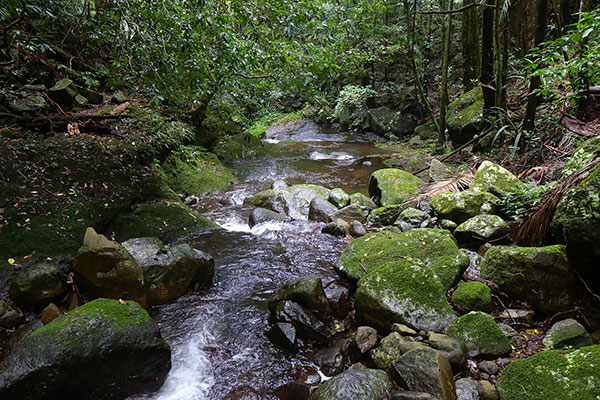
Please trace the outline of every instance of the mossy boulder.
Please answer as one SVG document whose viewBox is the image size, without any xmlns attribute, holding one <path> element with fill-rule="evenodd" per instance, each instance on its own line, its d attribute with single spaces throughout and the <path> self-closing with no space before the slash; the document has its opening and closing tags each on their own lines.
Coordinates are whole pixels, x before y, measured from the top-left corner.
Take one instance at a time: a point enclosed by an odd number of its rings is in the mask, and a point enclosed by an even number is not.
<svg viewBox="0 0 600 400">
<path fill-rule="evenodd" d="M 600 368 L 600 344 L 570 351 L 551 350 L 538 353 L 529 358 L 514 361 L 504 369 L 497 383 L 498 391 L 502 400 L 520 400 L 524 399 L 539 400 L 597 400 L 600 396 L 600 376 L 598 372 Z"/>
<path fill-rule="evenodd" d="M 493 214 L 498 208 L 499 199 L 490 193 L 484 192 L 479 192 L 471 190 L 466 190 L 459 192 L 455 192 L 441 193 L 436 195 L 431 199 L 430 204 L 440 219 L 446 219 L 454 222 L 460 224 L 473 217 L 483 214 Z"/>
<path fill-rule="evenodd" d="M 572 348 L 578 348 L 594 344 L 588 331 L 579 323 L 573 319 L 565 319 L 552 325 L 543 340 L 544 345 L 549 348 L 558 349 L 569 347 Z"/>
<path fill-rule="evenodd" d="M 307 219 L 310 207 L 310 202 L 317 197 L 327 201 L 329 196 L 330 190 L 319 185 L 305 184 L 300 184 L 285 188 L 264 190 L 244 199 L 244 203 L 271 210 L 291 217 L 295 219 Z"/>
<path fill-rule="evenodd" d="M 359 280 L 355 303 L 357 317 L 360 321 L 381 331 L 389 331 L 394 323 L 401 323 L 418 330 L 424 330 L 441 331 L 456 317 L 445 297 L 445 290 L 430 267 L 415 259 L 401 259 L 395 262 L 391 262 L 365 275 Z"/>
<path fill-rule="evenodd" d="M 474 311 L 457 318 L 448 325 L 445 333 L 456 338 L 464 341 L 466 346 L 469 357 L 496 357 L 504 355 L 511 352 L 511 346 L 509 340 L 491 316 L 485 313 Z"/>
<path fill-rule="evenodd" d="M 493 247 L 487 251 L 481 264 L 481 277 L 495 282 L 502 291 L 515 298 L 527 301 L 537 310 L 543 313 L 551 313 L 569 308 L 573 301 L 574 275 L 566 254 L 565 245 L 553 245 L 544 247 L 517 247 L 501 246 Z"/>
<path fill-rule="evenodd" d="M 491 289 L 483 283 L 479 282 L 465 282 L 458 286 L 452 295 L 452 302 L 466 312 L 475 311 L 482 311 L 488 313 L 492 312 L 493 306 L 491 295 Z"/>
<path fill-rule="evenodd" d="M 382 207 L 372 210 L 368 217 L 367 222 L 371 225 L 377 227 L 388 226 L 393 224 L 401 213 L 406 207 L 406 206 L 396 204 Z"/>
<path fill-rule="evenodd" d="M 515 192 L 525 184 L 518 179 L 514 174 L 502 167 L 489 161 L 482 162 L 477 171 L 470 186 L 471 190 L 482 192 L 489 192 L 498 196 L 505 196 Z"/>
<path fill-rule="evenodd" d="M 483 93 L 481 88 L 478 84 L 475 88 L 463 94 L 449 104 L 446 116 L 446 124 L 449 136 L 454 146 L 465 144 L 475 136 L 479 131 L 483 122 Z"/>
<path fill-rule="evenodd" d="M 562 170 L 562 178 L 565 179 L 583 167 L 596 159 L 600 153 L 600 135 L 587 140 L 577 147 Z"/>
<path fill-rule="evenodd" d="M 162 165 L 163 170 L 167 181 L 170 187 L 177 193 L 198 195 L 223 190 L 235 179 L 231 171 L 223 166 L 215 154 L 207 152 L 199 147 L 188 147 L 183 151 L 174 153 L 168 157 Z"/>
<path fill-rule="evenodd" d="M 433 225 L 433 220 L 427 212 L 411 207 L 403 210 L 394 223 L 400 230 L 404 232 L 416 229 L 429 227 Z"/>
<path fill-rule="evenodd" d="M 458 225 L 453 234 L 460 243 L 465 243 L 487 241 L 493 241 L 501 239 L 510 233 L 510 229 L 508 225 L 501 217 L 494 215 L 477 215 Z"/>
<path fill-rule="evenodd" d="M 350 195 L 350 204 L 353 205 L 357 205 L 366 210 L 373 210 L 378 207 L 377 206 L 373 200 L 362 193 L 358 192 Z"/>
<path fill-rule="evenodd" d="M 262 140 L 255 136 L 246 133 L 243 133 L 232 136 L 222 137 L 218 141 L 212 148 L 213 153 L 217 155 L 222 162 L 229 162 L 235 160 L 242 159 L 255 156 L 264 150 L 264 146 Z"/>
<path fill-rule="evenodd" d="M 344 372 L 325 382 L 310 396 L 310 400 L 346 400 L 350 399 L 363 400 L 385 400 L 389 399 L 394 389 L 393 383 L 387 373 L 381 370 L 373 369 L 353 369 Z"/>
<path fill-rule="evenodd" d="M 417 194 L 418 188 L 425 183 L 419 178 L 401 169 L 389 168 L 378 170 L 372 173 L 369 183 L 369 196 L 382 206 L 394 204 L 399 204 Z"/>
<path fill-rule="evenodd" d="M 120 216 L 113 220 L 106 230 L 106 232 L 115 237 L 116 240 L 123 241 L 133 238 L 142 237 L 156 237 L 167 244 L 187 234 L 217 228 L 218 225 L 196 212 L 191 210 L 180 203 L 151 202 L 137 205 L 131 213 Z"/>
<path fill-rule="evenodd" d="M 331 190 L 328 200 L 331 203 L 335 206 L 339 208 L 341 208 L 347 206 L 350 202 L 350 197 L 343 189 L 339 188 L 335 188 Z"/>
<path fill-rule="evenodd" d="M 141 269 L 143 274 L 148 300 L 152 304 L 164 304 L 174 300 L 189 291 L 211 283 L 214 272 L 214 261 L 211 256 L 193 248 L 187 244 L 181 244 L 170 247 L 164 246 L 160 240 L 155 238 L 135 238 L 122 243 L 122 245 L 132 256 Z"/>
<path fill-rule="evenodd" d="M 140 305 L 132 301 L 122 304 L 117 300 L 97 299 L 73 310 L 23 337 L 0 365 L 0 397 L 8 399 L 75 398 L 124 398 L 138 393 L 158 390 L 162 385 L 171 366 L 169 345 L 161 338 L 157 324 Z"/>
<path fill-rule="evenodd" d="M 362 209 L 359 205 L 352 204 L 345 207 L 339 210 L 338 210 L 331 214 L 331 219 L 335 220 L 337 219 L 341 219 L 345 221 L 350 225 L 353 221 L 357 221 L 361 223 L 367 222 Z"/>
<path fill-rule="evenodd" d="M 39 311 L 52 302 L 62 300 L 69 290 L 67 283 L 66 266 L 53 263 L 53 262 L 46 261 L 39 263 L 34 263 L 30 265 L 24 265 L 12 280 L 9 291 L 11 299 L 18 305 L 23 308 L 32 308 Z"/>
<path fill-rule="evenodd" d="M 600 257 L 600 167 L 596 167 L 585 180 L 576 186 L 568 190 L 559 202 L 551 224 L 552 233 L 556 240 L 566 244 L 567 253 L 572 264 L 582 275 L 587 282 L 600 287 L 599 263 Z"/>
<path fill-rule="evenodd" d="M 378 347 L 371 352 L 373 361 L 378 368 L 391 372 L 394 363 L 402 354 L 402 345 L 408 340 L 396 332 L 391 332 L 390 334 L 382 339 Z"/>
<path fill-rule="evenodd" d="M 351 242 L 335 264 L 336 270 L 344 276 L 352 280 L 358 280 L 367 273 L 374 270 L 387 263 L 408 257 L 425 262 L 434 272 L 446 290 L 456 284 L 468 266 L 470 261 L 467 256 L 459 250 L 456 243 L 449 232 L 441 229 L 416 229 L 411 231 L 405 232 L 399 234 L 388 231 L 384 231 L 366 235 Z"/>
</svg>

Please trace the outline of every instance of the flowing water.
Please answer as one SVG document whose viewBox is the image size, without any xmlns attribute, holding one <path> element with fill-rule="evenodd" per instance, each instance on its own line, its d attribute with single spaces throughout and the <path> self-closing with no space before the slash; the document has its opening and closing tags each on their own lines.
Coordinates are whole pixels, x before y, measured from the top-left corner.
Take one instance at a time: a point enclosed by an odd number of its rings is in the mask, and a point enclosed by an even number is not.
<svg viewBox="0 0 600 400">
<path fill-rule="evenodd" d="M 222 399 L 238 388 L 249 387 L 261 394 L 259 398 L 276 399 L 271 392 L 277 387 L 292 380 L 300 374 L 315 367 L 305 357 L 288 355 L 271 344 L 263 334 L 269 328 L 267 303 L 279 286 L 292 279 L 314 275 L 320 276 L 326 282 L 336 278 L 332 265 L 346 245 L 344 240 L 320 233 L 322 224 L 302 220 L 290 222 L 264 223 L 250 229 L 246 223 L 250 209 L 242 204 L 245 197 L 271 187 L 273 181 L 282 179 L 289 183 L 315 183 L 331 188 L 341 187 L 350 193 L 358 191 L 365 193 L 370 172 L 385 166 L 380 157 L 369 155 L 386 153 L 363 137 L 322 133 L 313 123 L 294 124 L 291 129 L 280 129 L 267 132 L 268 155 L 236 162 L 231 167 L 236 171 L 239 182 L 217 196 L 207 196 L 200 199 L 198 210 L 219 224 L 221 229 L 194 235 L 186 241 L 196 248 L 211 254 L 215 260 L 215 273 L 213 285 L 201 293 L 190 294 L 155 310 L 163 336 L 172 348 L 172 369 L 163 387 L 146 398 L 165 400 L 185 400 Z"/>
</svg>

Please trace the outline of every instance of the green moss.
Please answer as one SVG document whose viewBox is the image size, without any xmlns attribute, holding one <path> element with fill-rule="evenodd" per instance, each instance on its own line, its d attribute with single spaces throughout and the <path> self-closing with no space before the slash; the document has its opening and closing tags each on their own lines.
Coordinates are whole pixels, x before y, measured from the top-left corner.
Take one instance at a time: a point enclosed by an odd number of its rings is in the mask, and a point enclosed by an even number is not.
<svg viewBox="0 0 600 400">
<path fill-rule="evenodd" d="M 180 151 L 169 156 L 162 166 L 167 181 L 170 187 L 177 193 L 192 194 L 196 195 L 213 192 L 225 189 L 235 179 L 231 171 L 223 166 L 215 154 L 209 153 L 198 147 L 185 147 Z"/>
<path fill-rule="evenodd" d="M 213 146 L 212 150 L 218 157 L 218 158 L 224 162 L 230 162 L 234 160 L 247 158 L 255 156 L 265 150 L 263 143 L 260 139 L 247 133 L 246 133 L 236 135 L 222 138 Z"/>
<path fill-rule="evenodd" d="M 258 138 L 263 136 L 266 130 L 271 126 L 275 124 L 284 124 L 304 118 L 309 109 L 304 109 L 289 113 L 272 113 L 268 114 L 253 122 L 245 131 L 245 133 Z"/>
<path fill-rule="evenodd" d="M 492 214 L 496 211 L 499 201 L 498 197 L 486 192 L 478 192 L 471 190 L 467 190 L 459 192 L 455 192 L 441 193 L 434 196 L 430 202 L 431 207 L 435 210 L 439 218 L 444 219 L 448 219 L 460 224 L 470 218 L 482 214 Z"/>
<path fill-rule="evenodd" d="M 488 161 L 484 161 L 479 167 L 471 185 L 470 189 L 481 192 L 489 192 L 499 196 L 504 196 L 515 192 L 525 184 L 509 171 L 498 165 Z"/>
<path fill-rule="evenodd" d="M 577 148 L 573 153 L 563 170 L 562 177 L 563 180 L 592 161 L 597 158 L 600 153 L 600 137 L 597 136 L 587 140 L 577 147 Z"/>
<path fill-rule="evenodd" d="M 540 400 L 597 400 L 600 396 L 600 376 L 598 372 L 600 368 L 600 345 L 586 347 L 572 351 L 543 351 L 529 358 L 515 361 L 508 365 L 503 371 L 497 385 L 502 400 L 519 400 L 523 399 Z"/>
<path fill-rule="evenodd" d="M 420 329 L 438 331 L 446 327 L 450 321 L 454 318 L 454 314 L 446 299 L 444 288 L 438 280 L 431 268 L 416 259 L 405 258 L 389 263 L 365 275 L 359 280 L 355 304 L 358 319 L 368 325 L 388 332 L 394 323 L 401 323 L 416 329 Z"/>
<path fill-rule="evenodd" d="M 483 93 L 481 88 L 478 84 L 475 88 L 470 91 L 463 94 L 451 103 L 449 104 L 446 116 L 446 123 L 450 129 L 461 129 L 467 126 L 467 125 L 479 122 L 483 116 Z"/>
<path fill-rule="evenodd" d="M 418 187 L 424 183 L 421 179 L 403 170 L 391 168 L 377 170 L 371 175 L 369 183 L 369 195 L 373 198 L 379 199 L 379 202 L 382 206 L 401 203 L 417 193 Z"/>
<path fill-rule="evenodd" d="M 165 243 L 169 243 L 186 234 L 214 228 L 218 226 L 208 219 L 180 204 L 172 204 L 154 202 L 141 204 L 130 214 L 119 216 L 111 223 L 107 229 L 107 233 L 118 241 L 124 241 L 132 238 L 145 237 L 156 237 Z"/>
<path fill-rule="evenodd" d="M 369 214 L 368 219 L 368 223 L 374 226 L 386 226 L 391 225 L 395 222 L 398 217 L 406 207 L 402 205 L 390 205 L 375 209 Z"/>
<path fill-rule="evenodd" d="M 479 355 L 488 356 L 500 356 L 510 352 L 511 348 L 510 341 L 498 326 L 490 315 L 480 312 L 471 312 L 454 320 L 446 329 L 445 333 L 456 338 L 464 341 L 467 347 L 469 357 L 475 357 Z"/>
<path fill-rule="evenodd" d="M 373 361 L 378 368 L 390 371 L 392 368 L 393 364 L 402 354 L 401 347 L 407 340 L 397 332 L 391 332 L 389 335 L 382 339 L 373 356 L 372 357 Z"/>
<path fill-rule="evenodd" d="M 490 288 L 486 285 L 480 282 L 467 282 L 459 285 L 452 295 L 452 302 L 467 312 L 472 311 L 492 312 L 493 307 Z"/>
<path fill-rule="evenodd" d="M 545 345 L 550 348 L 560 348 L 559 344 L 567 343 L 573 339 L 584 336 L 590 337 L 588 333 L 584 327 L 578 324 L 571 324 L 551 333 L 551 335 L 549 332 L 544 340 Z M 591 339 L 590 342 L 591 345 Z"/>
</svg>

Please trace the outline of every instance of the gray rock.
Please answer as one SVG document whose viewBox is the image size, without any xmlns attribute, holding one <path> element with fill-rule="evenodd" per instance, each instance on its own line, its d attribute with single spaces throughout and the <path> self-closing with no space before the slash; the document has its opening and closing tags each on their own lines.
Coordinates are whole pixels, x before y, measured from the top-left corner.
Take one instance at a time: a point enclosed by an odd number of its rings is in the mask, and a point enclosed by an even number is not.
<svg viewBox="0 0 600 400">
<path fill-rule="evenodd" d="M 309 357 L 321 370 L 326 376 L 334 376 L 340 374 L 344 368 L 344 358 L 341 349 L 336 346 L 328 346 L 330 347 L 321 348 L 311 353 Z"/>
<path fill-rule="evenodd" d="M 277 322 L 264 334 L 274 343 L 284 348 L 293 353 L 296 352 L 296 329 L 292 323 L 282 322 Z"/>
<path fill-rule="evenodd" d="M 417 188 L 425 183 L 421 179 L 407 172 L 400 169 L 390 168 L 376 170 L 371 176 L 369 183 L 369 196 L 382 206 L 394 204 L 400 204 L 404 201 L 417 194 Z"/>
<path fill-rule="evenodd" d="M 407 386 L 410 390 L 428 393 L 442 400 L 457 400 L 453 374 L 451 366 L 446 356 L 435 350 L 425 347 L 421 348 L 416 348 L 402 355 L 393 365 L 394 369 L 400 378 Z"/>
<path fill-rule="evenodd" d="M 350 197 L 350 205 L 356 204 L 357 205 L 366 210 L 373 210 L 378 207 L 372 199 L 361 193 L 357 192 L 358 193 L 351 194 Z"/>
<path fill-rule="evenodd" d="M 39 311 L 52 302 L 62 300 L 69 290 L 69 287 L 66 282 L 66 268 L 50 262 L 44 262 L 39 264 L 29 265 L 23 267 L 12 280 L 9 291 L 11 299 L 22 308 L 32 308 Z"/>
<path fill-rule="evenodd" d="M 394 224 L 394 223 L 402 212 L 407 206 L 401 205 L 389 205 L 381 207 L 372 210 L 368 217 L 368 223 L 373 226 L 378 227 L 388 226 Z"/>
<path fill-rule="evenodd" d="M 352 311 L 352 307 L 348 287 L 336 281 L 333 281 L 327 285 L 324 289 L 325 293 L 330 305 L 333 314 L 339 317 L 344 317 Z"/>
<path fill-rule="evenodd" d="M 429 342 L 430 346 L 444 354 L 448 359 L 456 372 L 461 371 L 465 369 L 467 365 L 467 350 L 463 341 L 447 335 L 434 333 L 432 332 L 429 336 Z"/>
<path fill-rule="evenodd" d="M 396 332 L 389 333 L 389 335 L 382 339 L 380 344 L 372 353 L 372 358 L 375 364 L 378 368 L 386 370 L 391 373 L 392 367 L 395 361 L 399 359 L 402 354 L 402 345 L 408 340 Z"/>
<path fill-rule="evenodd" d="M 430 394 L 422 392 L 408 391 L 400 391 L 392 394 L 391 400 L 439 400 L 438 398 L 433 396 Z"/>
<path fill-rule="evenodd" d="M 469 219 L 458 226 L 454 231 L 454 235 L 458 241 L 462 243 L 488 241 L 493 241 L 501 239 L 508 235 L 510 231 L 508 224 L 500 217 L 495 215 L 479 215 Z"/>
<path fill-rule="evenodd" d="M 248 223 L 251 228 L 258 224 L 270 221 L 286 221 L 286 216 L 274 211 L 267 209 L 258 207 L 254 209 L 251 213 L 249 217 Z"/>
<path fill-rule="evenodd" d="M 414 229 L 423 228 L 428 228 L 433 226 L 433 222 L 429 214 L 421 210 L 414 208 L 408 208 L 403 210 L 397 219 L 394 223 L 394 225 L 398 226 L 402 232 L 409 231 Z"/>
<path fill-rule="evenodd" d="M 547 347 L 557 349 L 568 347 L 574 348 L 576 349 L 585 346 L 589 346 L 593 344 L 592 338 L 587 330 L 579 323 L 573 319 L 567 319 L 554 323 L 543 339 L 543 344 Z"/>
<path fill-rule="evenodd" d="M 330 216 L 332 220 L 341 219 L 345 221 L 349 224 L 354 221 L 358 221 L 362 223 L 366 222 L 366 219 L 360 206 L 356 204 L 352 204 L 332 213 Z"/>
<path fill-rule="evenodd" d="M 283 180 L 275 180 L 272 184 L 272 189 L 284 189 L 288 187 L 288 184 Z"/>
<path fill-rule="evenodd" d="M 0 328 L 11 329 L 19 325 L 24 322 L 24 316 L 22 312 L 15 308 L 11 306 L 3 300 L 0 300 Z"/>
<path fill-rule="evenodd" d="M 405 325 L 396 323 L 392 325 L 392 331 L 397 332 L 401 335 L 404 336 L 416 336 L 417 332 L 413 329 Z"/>
<path fill-rule="evenodd" d="M 456 388 L 456 392 L 458 400 L 482 400 L 479 393 L 480 385 L 479 381 L 474 380 L 466 378 L 462 378 L 455 382 Z"/>
<path fill-rule="evenodd" d="M 318 320 L 316 316 L 310 312 L 305 310 L 298 304 L 292 301 L 286 300 L 277 303 L 275 313 L 276 319 L 281 322 L 285 322 L 292 323 L 295 327 L 299 334 L 311 340 L 325 344 L 329 344 L 330 336 L 326 326 L 322 322 Z"/>
<path fill-rule="evenodd" d="M 331 190 L 331 191 L 328 199 L 330 203 L 339 208 L 342 208 L 346 206 L 350 203 L 350 197 L 343 189 L 339 188 L 335 188 Z"/>
<path fill-rule="evenodd" d="M 478 365 L 479 370 L 489 375 L 496 375 L 499 371 L 499 367 L 497 363 L 493 361 L 484 360 L 479 362 Z"/>
<path fill-rule="evenodd" d="M 326 233 L 335 236 L 346 236 L 349 230 L 349 224 L 345 221 L 341 219 L 337 219 L 327 224 L 323 229 L 322 227 L 322 233 Z"/>
<path fill-rule="evenodd" d="M 351 221 L 349 231 L 350 235 L 356 238 L 363 236 L 367 233 L 365 228 L 363 224 L 361 222 L 357 221 Z"/>
<path fill-rule="evenodd" d="M 311 399 L 316 400 L 348 400 L 352 399 L 361 400 L 385 400 L 389 399 L 394 389 L 393 383 L 387 374 L 383 370 L 367 369 L 351 369 L 325 382 L 312 394 Z"/>
<path fill-rule="evenodd" d="M 481 380 L 479 381 L 480 385 L 479 390 L 480 399 L 483 400 L 499 400 L 499 396 L 498 392 L 496 388 L 493 384 L 486 380 Z"/>
<path fill-rule="evenodd" d="M 357 348 L 362 355 L 374 347 L 377 343 L 378 338 L 377 336 L 377 332 L 374 328 L 366 326 L 360 326 L 357 330 L 353 337 L 353 340 Z"/>
<path fill-rule="evenodd" d="M 278 295 L 279 299 L 284 300 L 290 300 L 295 302 L 317 312 L 320 317 L 328 317 L 331 313 L 330 306 L 322 286 L 322 280 L 318 277 L 308 277 L 306 278 L 302 278 L 285 283 L 279 290 Z"/>
<path fill-rule="evenodd" d="M 310 201 L 308 219 L 311 221 L 322 222 L 327 223 L 331 222 L 333 216 L 338 210 L 335 206 L 328 201 L 318 197 L 316 197 Z"/>
<path fill-rule="evenodd" d="M 503 311 L 497 316 L 503 319 L 507 319 L 512 321 L 530 323 L 534 322 L 534 316 L 535 314 L 533 310 L 519 309 L 507 309 Z M 486 310 L 481 310 L 484 311 Z"/>
</svg>

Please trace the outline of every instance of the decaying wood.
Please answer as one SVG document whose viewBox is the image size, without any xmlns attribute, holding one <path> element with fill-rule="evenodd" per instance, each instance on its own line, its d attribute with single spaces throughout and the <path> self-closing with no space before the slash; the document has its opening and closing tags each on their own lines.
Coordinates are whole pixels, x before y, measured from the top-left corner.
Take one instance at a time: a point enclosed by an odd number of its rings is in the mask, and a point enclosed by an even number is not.
<svg viewBox="0 0 600 400">
<path fill-rule="evenodd" d="M 579 120 L 572 116 L 567 114 L 563 114 L 560 123 L 572 132 L 583 136 L 590 137 L 596 136 L 600 134 L 600 130 L 599 132 L 598 129 L 591 125 Z"/>
</svg>

